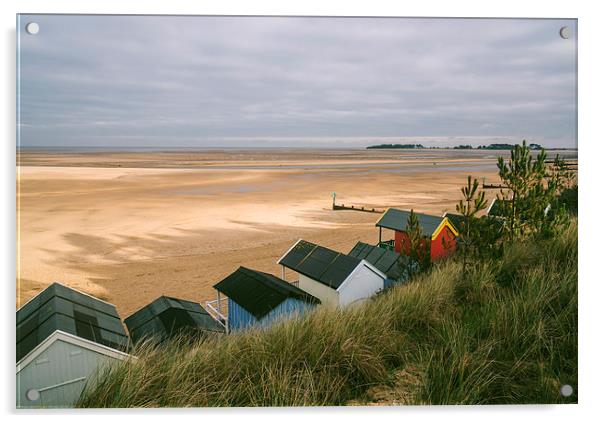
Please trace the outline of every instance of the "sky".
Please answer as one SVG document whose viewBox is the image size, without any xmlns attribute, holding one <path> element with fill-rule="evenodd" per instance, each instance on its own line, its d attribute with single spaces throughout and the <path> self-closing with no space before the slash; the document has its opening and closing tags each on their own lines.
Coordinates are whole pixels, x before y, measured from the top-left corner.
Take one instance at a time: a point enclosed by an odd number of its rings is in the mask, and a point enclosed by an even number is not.
<svg viewBox="0 0 602 423">
<path fill-rule="evenodd" d="M 517 143 L 524 139 L 550 147 L 576 147 L 576 20 L 252 17 L 19 15 L 18 28 L 18 139 L 21 147 L 358 147 L 381 143 L 420 143 L 426 146 L 477 145 L 501 142 Z M 30 36 L 24 29 L 28 22 L 39 23 L 39 33 Z M 570 27 L 570 38 L 564 40 L 558 33 L 562 26 Z"/>
</svg>

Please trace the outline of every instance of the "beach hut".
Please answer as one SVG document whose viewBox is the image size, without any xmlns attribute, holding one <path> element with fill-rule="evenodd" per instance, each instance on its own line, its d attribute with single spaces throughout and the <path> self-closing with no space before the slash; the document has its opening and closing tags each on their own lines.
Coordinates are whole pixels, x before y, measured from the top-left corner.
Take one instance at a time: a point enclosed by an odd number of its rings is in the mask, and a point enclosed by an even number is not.
<svg viewBox="0 0 602 423">
<path fill-rule="evenodd" d="M 298 287 L 319 299 L 324 304 L 342 306 L 360 302 L 371 297 L 383 289 L 387 276 L 372 264 L 365 260 L 350 256 L 300 239 L 277 261 L 282 266 L 283 280 L 285 276 L 285 268 L 291 269 L 299 274 Z"/>
<path fill-rule="evenodd" d="M 277 320 L 286 318 L 306 312 L 321 302 L 318 299 L 295 286 L 273 275 L 239 266 L 237 270 L 213 286 L 218 292 L 218 300 L 217 310 L 210 304 L 213 309 L 221 313 L 222 308 L 221 304 L 222 298 L 220 294 L 227 296 L 228 330 L 233 331 L 242 330 L 252 326 L 260 326 L 265 327 Z"/>
<path fill-rule="evenodd" d="M 99 299 L 57 283 L 53 283 L 16 311 L 16 356 L 17 408 L 44 408 L 70 407 L 76 402 L 85 386 L 93 384 L 96 376 L 105 366 L 125 360 L 130 357 L 127 353 L 129 341 L 117 312 L 115 306 Z"/>
<path fill-rule="evenodd" d="M 461 233 L 463 232 L 466 225 L 466 218 L 464 215 L 445 212 L 442 217 L 446 217 L 457 231 L 459 232 L 457 233 Z"/>
<path fill-rule="evenodd" d="M 131 338 L 134 343 L 151 338 L 160 343 L 172 338 L 183 335 L 193 337 L 202 336 L 212 333 L 224 332 L 224 328 L 198 303 L 166 296 L 161 296 L 125 319 L 125 323 L 128 329 Z"/>
<path fill-rule="evenodd" d="M 456 250 L 456 238 L 459 234 L 457 230 L 447 217 L 436 216 L 419 213 L 415 213 L 421 228 L 422 234 L 425 238 L 424 245 L 430 255 L 430 259 L 434 261 L 448 256 Z M 379 245 L 392 244 L 394 251 L 408 256 L 410 249 L 410 242 L 409 237 L 406 231 L 408 219 L 411 212 L 393 208 L 389 208 L 383 215 L 376 224 L 379 229 Z M 395 234 L 394 240 L 382 242 L 382 228 L 393 230 Z"/>
<path fill-rule="evenodd" d="M 511 213 L 512 201 L 510 200 L 502 200 L 495 198 L 491 201 L 486 213 L 489 216 L 497 218 L 505 218 Z"/>
<path fill-rule="evenodd" d="M 385 288 L 397 282 L 402 282 L 408 279 L 412 271 L 418 270 L 418 262 L 413 261 L 407 256 L 402 255 L 389 249 L 376 246 L 361 242 L 358 242 L 351 250 L 348 255 L 359 259 L 363 259 L 373 265 L 379 270 L 386 275 Z"/>
<path fill-rule="evenodd" d="M 504 219 L 512 214 L 512 200 L 509 200 L 494 198 L 491 202 L 487 210 L 486 215 L 495 218 L 500 219 Z M 552 207 L 551 204 L 547 204 L 547 205 L 543 211 L 545 216 L 549 213 Z"/>
</svg>

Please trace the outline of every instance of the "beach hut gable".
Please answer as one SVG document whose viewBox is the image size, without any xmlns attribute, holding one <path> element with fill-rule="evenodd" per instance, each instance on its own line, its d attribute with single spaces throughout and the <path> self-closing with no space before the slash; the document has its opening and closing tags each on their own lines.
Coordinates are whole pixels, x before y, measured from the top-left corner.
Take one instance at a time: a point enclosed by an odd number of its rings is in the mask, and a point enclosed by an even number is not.
<svg viewBox="0 0 602 423">
<path fill-rule="evenodd" d="M 248 328 L 252 326 L 257 327 L 267 327 L 278 320 L 292 317 L 292 316 L 304 314 L 314 308 L 319 302 L 311 303 L 292 298 L 287 298 L 266 314 L 259 318 L 254 315 L 231 299 L 232 298 L 228 298 L 228 326 L 230 331 L 238 331 Z"/>
<path fill-rule="evenodd" d="M 360 302 L 368 299 L 384 288 L 384 283 L 387 278 L 385 274 L 380 271 L 370 263 L 362 259 L 360 263 L 340 286 L 337 290 L 339 294 L 339 305 L 345 306 Z"/>
<path fill-rule="evenodd" d="M 79 337 L 63 331 L 57 330 L 31 351 L 16 364 L 16 369 L 18 373 L 43 354 L 49 346 L 58 340 L 71 344 L 77 347 L 83 348 L 106 355 L 113 358 L 124 359 L 131 357 L 128 353 L 108 347 L 104 345 Z"/>
<path fill-rule="evenodd" d="M 432 241 L 433 240 L 437 239 L 443 231 L 447 229 L 455 236 L 459 236 L 459 233 L 455 226 L 453 225 L 448 217 L 444 217 L 441 221 L 439 225 L 435 230 L 431 236 Z"/>
<path fill-rule="evenodd" d="M 447 218 L 452 227 L 458 232 L 458 234 L 463 231 L 466 225 L 466 217 L 463 215 L 446 212 L 442 217 Z"/>
<path fill-rule="evenodd" d="M 102 368 L 133 357 L 121 351 L 60 331 L 56 331 L 22 359 L 17 365 L 17 408 L 32 408 L 47 407 L 51 408 L 72 406 L 78 398 L 84 386 L 92 384 Z"/>
<path fill-rule="evenodd" d="M 409 257 L 388 249 L 364 243 L 359 241 L 352 249 L 349 253 L 350 256 L 365 260 L 376 267 L 379 270 L 391 281 L 398 281 L 407 279 L 409 275 L 406 269 L 411 267 Z"/>
</svg>

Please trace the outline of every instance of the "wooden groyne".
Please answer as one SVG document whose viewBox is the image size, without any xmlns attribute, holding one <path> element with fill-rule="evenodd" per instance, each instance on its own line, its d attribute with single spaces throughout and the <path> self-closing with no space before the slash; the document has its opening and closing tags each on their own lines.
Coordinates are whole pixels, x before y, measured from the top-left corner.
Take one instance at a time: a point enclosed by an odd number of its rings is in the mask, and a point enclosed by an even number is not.
<svg viewBox="0 0 602 423">
<path fill-rule="evenodd" d="M 364 206 L 357 206 L 353 205 L 347 206 L 344 204 L 337 204 L 333 203 L 332 205 L 332 209 L 335 210 L 351 210 L 365 212 L 373 213 L 377 213 L 381 214 L 384 213 L 384 210 L 377 209 L 373 208 L 369 208 Z"/>
<path fill-rule="evenodd" d="M 384 210 L 374 209 L 376 208 L 370 208 L 363 206 L 359 206 L 353 205 L 345 206 L 345 204 L 336 204 L 336 194 L 334 191 L 332 194 L 332 210 L 351 210 L 372 213 L 377 213 L 381 214 L 384 213 Z"/>
</svg>

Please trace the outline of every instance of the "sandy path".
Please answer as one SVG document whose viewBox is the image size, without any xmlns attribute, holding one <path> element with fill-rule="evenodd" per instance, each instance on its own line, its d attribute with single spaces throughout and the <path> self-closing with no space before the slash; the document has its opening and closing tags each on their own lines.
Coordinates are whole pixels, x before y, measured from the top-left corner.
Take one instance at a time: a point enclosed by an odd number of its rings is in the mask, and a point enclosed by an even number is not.
<svg viewBox="0 0 602 423">
<path fill-rule="evenodd" d="M 317 168 L 247 169 L 248 162 L 241 161 L 243 169 L 201 169 L 90 167 L 73 167 L 71 162 L 62 161 L 60 166 L 19 166 L 20 255 L 17 305 L 21 304 L 53 281 L 59 281 L 115 303 L 123 318 L 162 294 L 198 301 L 213 299 L 215 294 L 211 286 L 241 265 L 281 275 L 276 260 L 300 237 L 346 252 L 358 241 L 375 242 L 379 236 L 374 224 L 379 215 L 359 212 L 330 210 L 332 191 L 337 192 L 337 202 L 381 208 L 396 206 L 436 214 L 453 210 L 467 173 L 465 162 L 460 169 L 436 173 L 431 164 L 420 171 L 415 169 L 405 172 L 399 170 L 329 166 Z M 495 171 L 481 169 L 481 158 L 475 162 L 475 175 L 494 181 Z"/>
</svg>

